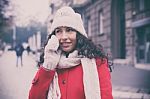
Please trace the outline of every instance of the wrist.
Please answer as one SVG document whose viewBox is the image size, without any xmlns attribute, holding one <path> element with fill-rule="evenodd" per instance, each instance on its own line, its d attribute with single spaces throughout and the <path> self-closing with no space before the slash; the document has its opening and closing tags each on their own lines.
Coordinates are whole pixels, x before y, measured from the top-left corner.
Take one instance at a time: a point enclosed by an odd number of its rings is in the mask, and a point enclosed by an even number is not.
<svg viewBox="0 0 150 99">
<path fill-rule="evenodd" d="M 57 71 L 55 69 L 51 70 L 53 69 L 49 69 L 43 66 L 41 67 L 46 71 Z"/>
<path fill-rule="evenodd" d="M 55 70 L 54 66 L 52 66 L 49 64 L 47 64 L 43 63 L 43 67 L 48 70 Z"/>
</svg>

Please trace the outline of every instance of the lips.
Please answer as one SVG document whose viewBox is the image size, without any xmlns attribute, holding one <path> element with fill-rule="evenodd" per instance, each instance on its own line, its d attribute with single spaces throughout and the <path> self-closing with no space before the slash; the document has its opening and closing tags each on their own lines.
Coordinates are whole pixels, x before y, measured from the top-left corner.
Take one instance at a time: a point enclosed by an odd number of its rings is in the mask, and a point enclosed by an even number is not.
<svg viewBox="0 0 150 99">
<path fill-rule="evenodd" d="M 70 42 L 65 42 L 61 43 L 62 48 L 63 47 L 67 47 L 71 46 L 72 43 Z"/>
</svg>

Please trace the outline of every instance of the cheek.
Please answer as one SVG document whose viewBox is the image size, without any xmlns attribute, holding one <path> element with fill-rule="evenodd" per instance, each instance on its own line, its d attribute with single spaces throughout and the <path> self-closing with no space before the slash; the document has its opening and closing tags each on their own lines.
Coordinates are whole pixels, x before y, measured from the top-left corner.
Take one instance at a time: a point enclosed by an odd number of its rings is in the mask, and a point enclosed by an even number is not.
<svg viewBox="0 0 150 99">
<path fill-rule="evenodd" d="M 76 38 L 76 32 L 74 32 L 74 33 L 70 35 L 70 38 L 74 41 L 76 41 L 77 36 Z"/>
<path fill-rule="evenodd" d="M 73 48 L 74 47 L 75 47 L 77 42 L 76 35 L 72 37 Z"/>
<path fill-rule="evenodd" d="M 61 36 L 60 35 L 56 35 L 56 36 L 60 42 Z"/>
<path fill-rule="evenodd" d="M 72 47 L 72 49 L 76 49 L 76 41 L 74 41 Z"/>
</svg>

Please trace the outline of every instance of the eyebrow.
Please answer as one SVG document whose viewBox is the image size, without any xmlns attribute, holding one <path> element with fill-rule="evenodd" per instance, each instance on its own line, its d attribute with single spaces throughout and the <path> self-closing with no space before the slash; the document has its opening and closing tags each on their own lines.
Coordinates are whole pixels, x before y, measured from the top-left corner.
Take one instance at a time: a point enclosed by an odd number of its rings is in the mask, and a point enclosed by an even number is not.
<svg viewBox="0 0 150 99">
<path fill-rule="evenodd" d="M 56 29 L 63 28 L 69 28 L 66 26 L 59 26 L 61 27 L 57 27 Z"/>
</svg>

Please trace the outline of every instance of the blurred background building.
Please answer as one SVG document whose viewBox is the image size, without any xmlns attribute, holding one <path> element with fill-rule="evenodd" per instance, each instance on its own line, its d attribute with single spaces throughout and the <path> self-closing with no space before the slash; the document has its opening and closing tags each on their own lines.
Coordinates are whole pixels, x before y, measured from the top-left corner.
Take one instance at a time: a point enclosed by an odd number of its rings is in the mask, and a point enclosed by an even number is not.
<svg viewBox="0 0 150 99">
<path fill-rule="evenodd" d="M 76 11 L 81 13 L 84 20 L 85 27 L 89 37 L 97 45 L 102 44 L 107 52 L 110 52 L 114 60 L 114 63 L 118 64 L 122 64 L 135 66 L 138 67 L 143 68 L 147 67 L 150 68 L 150 5 L 150 1 L 148 0 L 85 0 L 87 1 L 81 4 L 73 5 L 73 6 Z"/>
<path fill-rule="evenodd" d="M 27 99 L 29 87 L 37 69 L 37 61 L 39 61 L 41 51 L 48 34 L 56 10 L 63 6 L 67 5 L 72 6 L 74 10 L 82 15 L 83 20 L 85 28 L 90 40 L 91 40 L 97 45 L 101 44 L 104 48 L 105 52 L 108 53 L 109 58 L 112 58 L 114 65 L 113 72 L 111 72 L 112 85 L 113 89 L 113 95 L 115 99 L 150 99 L 150 79 L 149 81 L 150 73 L 150 25 L 150 0 L 0 0 L 0 65 L 1 63 L 0 70 L 0 99 Z M 18 43 L 22 43 L 26 50 L 23 55 L 23 67 L 16 67 L 16 55 L 14 49 Z M 28 49 L 27 48 L 31 49 L 31 53 Z M 11 76 L 12 79 L 10 79 L 10 74 Z"/>
<path fill-rule="evenodd" d="M 64 5 L 68 5 L 73 7 L 75 11 L 80 13 L 83 19 L 86 31 L 90 39 L 97 45 L 102 44 L 106 52 L 107 53 L 111 54 L 114 61 L 114 63 L 118 64 L 129 65 L 142 68 L 146 67 L 150 68 L 150 5 L 150 0 L 48 0 L 49 10 L 49 15 L 46 22 L 42 24 L 36 20 L 30 20 L 30 24 L 23 26 L 19 26 L 15 23 L 16 16 L 10 13 L 14 8 L 10 6 L 11 4 L 9 0 L 1 0 L 0 3 L 0 40 L 1 45 L 9 44 L 13 47 L 18 42 L 26 43 L 30 45 L 32 50 L 36 52 L 40 50 L 43 45 L 46 38 L 49 30 L 48 29 L 51 25 L 52 20 L 53 22 L 53 17 L 57 9 Z"/>
</svg>

